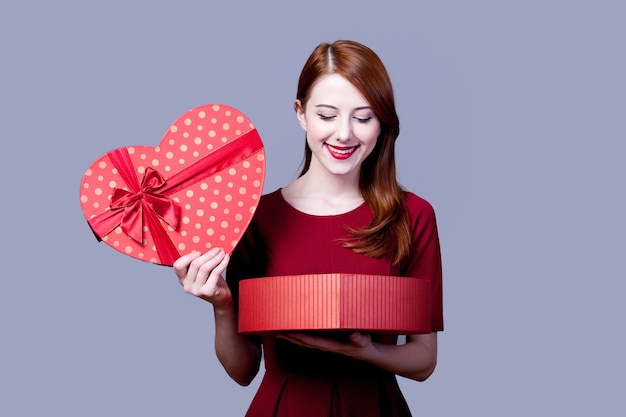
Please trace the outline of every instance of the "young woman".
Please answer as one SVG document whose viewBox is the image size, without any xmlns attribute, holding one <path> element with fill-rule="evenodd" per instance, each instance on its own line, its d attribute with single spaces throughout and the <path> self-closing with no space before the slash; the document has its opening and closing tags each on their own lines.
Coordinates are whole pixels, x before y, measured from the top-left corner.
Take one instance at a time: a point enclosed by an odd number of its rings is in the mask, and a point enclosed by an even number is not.
<svg viewBox="0 0 626 417">
<path fill-rule="evenodd" d="M 396 179 L 394 148 L 400 130 L 391 83 L 383 63 L 370 48 L 352 41 L 337 41 L 331 44 L 320 44 L 309 57 L 300 75 L 295 106 L 296 117 L 306 134 L 304 166 L 300 176 L 287 186 L 263 196 L 250 226 L 231 258 L 218 248 L 203 254 L 195 252 L 181 257 L 173 267 L 186 291 L 211 303 L 214 309 L 216 354 L 229 375 L 241 385 L 248 385 L 257 374 L 263 356 L 265 366 L 264 378 L 246 416 L 281 416 L 314 417 L 335 416 L 386 417 L 411 415 L 397 382 L 396 374 L 423 382 L 435 369 L 437 354 L 437 331 L 443 330 L 441 266 L 440 250 L 434 211 L 428 202 L 400 187 Z M 238 280 L 254 277 L 340 272 L 425 278 L 431 280 L 432 306 L 432 333 L 406 336 L 406 343 L 397 344 L 397 336 L 351 332 L 347 338 L 316 333 L 294 332 L 274 336 L 250 337 L 239 334 L 237 328 Z"/>
</svg>

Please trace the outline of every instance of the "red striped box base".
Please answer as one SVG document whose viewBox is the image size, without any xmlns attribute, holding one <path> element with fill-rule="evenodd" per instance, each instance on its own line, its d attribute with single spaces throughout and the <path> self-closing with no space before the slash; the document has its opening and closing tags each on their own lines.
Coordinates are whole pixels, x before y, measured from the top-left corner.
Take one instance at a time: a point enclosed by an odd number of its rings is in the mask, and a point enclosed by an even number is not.
<svg viewBox="0 0 626 417">
<path fill-rule="evenodd" d="M 258 334 L 294 330 L 361 330 L 373 332 L 404 334 L 427 333 L 431 331 L 430 303 L 430 281 L 423 279 L 387 276 L 336 273 L 256 278 L 240 281 L 239 332 L 250 334 Z"/>
</svg>

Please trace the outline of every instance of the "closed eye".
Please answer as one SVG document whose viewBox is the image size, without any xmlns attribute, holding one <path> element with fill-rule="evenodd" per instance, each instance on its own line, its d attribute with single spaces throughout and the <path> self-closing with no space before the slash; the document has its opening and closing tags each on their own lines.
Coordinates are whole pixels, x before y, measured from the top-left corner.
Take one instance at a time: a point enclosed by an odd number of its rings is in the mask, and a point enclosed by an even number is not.
<svg viewBox="0 0 626 417">
<path fill-rule="evenodd" d="M 332 120 L 337 116 L 331 115 L 326 115 L 321 113 L 317 113 L 321 120 L 325 120 L 327 121 Z"/>
<path fill-rule="evenodd" d="M 363 118 L 359 117 L 354 117 L 354 119 L 358 121 L 360 123 L 367 123 L 371 121 L 372 119 L 371 115 L 370 117 Z"/>
</svg>

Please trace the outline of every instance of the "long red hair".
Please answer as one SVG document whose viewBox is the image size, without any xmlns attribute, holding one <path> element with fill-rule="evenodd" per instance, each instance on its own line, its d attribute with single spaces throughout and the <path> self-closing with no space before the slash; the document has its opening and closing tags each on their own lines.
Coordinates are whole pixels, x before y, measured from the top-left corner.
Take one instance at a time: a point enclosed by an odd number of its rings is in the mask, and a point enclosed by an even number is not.
<svg viewBox="0 0 626 417">
<path fill-rule="evenodd" d="M 333 73 L 340 75 L 353 84 L 368 102 L 381 125 L 381 131 L 374 149 L 361 166 L 359 184 L 361 194 L 373 211 L 374 217 L 370 224 L 361 229 L 350 231 L 350 237 L 344 240 L 343 244 L 356 252 L 375 258 L 390 256 L 394 263 L 398 263 L 410 251 L 411 233 L 407 212 L 404 192 L 397 181 L 395 161 L 395 141 L 399 134 L 399 120 L 395 108 L 394 94 L 389 76 L 384 65 L 376 53 L 369 48 L 357 42 L 346 40 L 339 40 L 331 44 L 323 43 L 317 46 L 309 57 L 300 74 L 296 98 L 305 106 L 315 83 L 322 75 Z M 305 156 L 300 176 L 307 172 L 311 161 L 312 153 L 305 140 Z"/>
</svg>

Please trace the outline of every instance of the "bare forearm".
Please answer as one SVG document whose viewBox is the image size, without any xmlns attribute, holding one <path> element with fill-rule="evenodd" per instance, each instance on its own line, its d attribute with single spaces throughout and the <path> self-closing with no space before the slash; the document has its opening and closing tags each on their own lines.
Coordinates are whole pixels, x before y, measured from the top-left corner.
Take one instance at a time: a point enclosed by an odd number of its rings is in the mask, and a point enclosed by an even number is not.
<svg viewBox="0 0 626 417">
<path fill-rule="evenodd" d="M 215 346 L 217 357 L 231 378 L 241 385 L 248 385 L 253 379 L 258 372 L 261 352 L 260 347 L 252 343 L 243 335 L 239 334 L 237 326 L 237 317 L 233 305 L 226 308 L 214 309 L 215 321 Z"/>
<path fill-rule="evenodd" d="M 372 350 L 365 359 L 381 368 L 393 373 L 418 381 L 424 381 L 431 375 L 435 368 L 437 359 L 437 337 L 436 333 L 424 334 L 426 335 L 407 336 L 407 343 L 402 345 L 395 345 L 375 344 Z"/>
<path fill-rule="evenodd" d="M 237 318 L 230 289 L 222 276 L 230 260 L 229 256 L 220 248 L 214 248 L 204 254 L 195 251 L 181 257 L 175 261 L 173 268 L 179 280 L 185 291 L 212 304 L 214 308 L 215 322 L 215 350 L 218 358 L 229 375 L 238 383 L 242 385 L 248 385 L 257 373 L 259 367 L 261 355 L 260 346 L 253 345 L 245 336 L 238 334 Z"/>
</svg>

